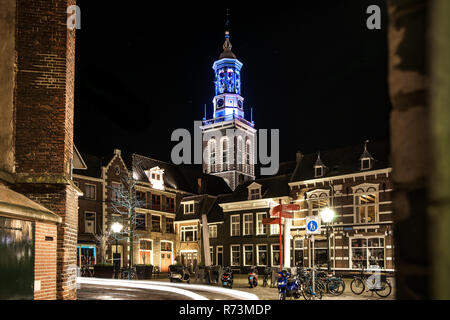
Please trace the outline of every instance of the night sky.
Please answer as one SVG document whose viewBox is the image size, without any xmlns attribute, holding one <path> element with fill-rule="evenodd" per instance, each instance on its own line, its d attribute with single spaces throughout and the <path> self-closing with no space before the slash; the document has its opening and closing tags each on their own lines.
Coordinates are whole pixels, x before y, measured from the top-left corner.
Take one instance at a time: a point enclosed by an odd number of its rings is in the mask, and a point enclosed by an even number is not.
<svg viewBox="0 0 450 320">
<path fill-rule="evenodd" d="M 226 7 L 231 9 L 231 38 L 233 51 L 244 65 L 242 71 L 242 95 L 245 99 L 246 118 L 250 119 L 250 107 L 254 107 L 254 120 L 257 128 L 280 129 L 280 157 L 282 161 L 294 160 L 296 151 L 311 152 L 363 142 L 363 140 L 389 140 L 389 113 L 391 106 L 389 101 L 387 81 L 387 15 L 385 1 L 370 0 L 326 1 L 296 1 L 297 6 L 288 5 L 262 5 L 245 7 L 240 3 L 229 2 L 208 4 L 185 2 L 184 6 L 168 1 L 166 6 L 155 7 L 152 1 L 129 1 L 113 7 L 110 1 L 78 0 L 82 15 L 81 30 L 77 30 L 76 64 L 75 143 L 80 151 L 100 156 L 110 154 L 117 148 L 170 162 L 170 152 L 175 143 L 170 141 L 172 131 L 177 128 L 185 128 L 193 132 L 193 120 L 201 120 L 206 102 L 208 119 L 212 117 L 214 89 L 212 65 L 222 51 Z M 366 28 L 366 8 L 372 4 L 379 4 L 382 10 L 382 30 L 371 31 Z"/>
</svg>

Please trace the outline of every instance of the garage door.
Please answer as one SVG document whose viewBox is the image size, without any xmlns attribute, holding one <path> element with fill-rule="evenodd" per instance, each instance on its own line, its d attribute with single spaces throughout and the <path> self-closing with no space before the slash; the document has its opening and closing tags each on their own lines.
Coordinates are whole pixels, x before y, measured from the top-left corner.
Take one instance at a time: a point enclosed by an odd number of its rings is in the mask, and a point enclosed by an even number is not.
<svg viewBox="0 0 450 320">
<path fill-rule="evenodd" d="M 0 217 L 0 300 L 5 300 L 12 299 L 16 300 L 21 299 L 33 299 L 34 295 L 34 225 L 32 222 Z"/>
</svg>

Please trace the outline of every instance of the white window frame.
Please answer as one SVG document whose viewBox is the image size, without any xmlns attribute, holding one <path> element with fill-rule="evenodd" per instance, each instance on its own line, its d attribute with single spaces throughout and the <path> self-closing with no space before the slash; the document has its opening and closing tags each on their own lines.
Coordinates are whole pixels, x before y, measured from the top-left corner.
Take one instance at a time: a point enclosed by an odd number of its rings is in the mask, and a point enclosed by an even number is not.
<svg viewBox="0 0 450 320">
<path fill-rule="evenodd" d="M 361 270 L 361 268 L 353 268 L 353 253 L 352 240 L 355 239 L 365 239 L 367 242 L 367 246 L 363 248 L 367 249 L 366 250 L 366 258 L 367 268 L 369 265 L 369 258 L 368 254 L 369 248 L 382 248 L 380 247 L 369 247 L 368 244 L 368 240 L 372 238 L 382 238 L 383 240 L 383 255 L 384 257 L 383 262 L 384 268 L 383 266 L 382 270 L 386 270 L 386 236 L 379 235 L 375 235 L 373 236 L 357 236 L 349 237 L 349 269 L 356 270 Z"/>
<path fill-rule="evenodd" d="M 209 248 L 210 259 L 211 265 L 215 265 L 214 256 L 214 248 L 215 247 L 211 246 Z"/>
<path fill-rule="evenodd" d="M 93 214 L 94 218 L 93 223 L 94 224 L 93 226 L 94 230 L 93 230 L 92 234 L 96 234 L 96 222 L 97 218 L 96 216 L 96 212 L 90 211 L 85 211 L 84 214 L 84 229 L 85 233 L 92 233 L 86 231 L 87 229 L 87 224 L 86 215 L 89 214 Z"/>
<path fill-rule="evenodd" d="M 317 211 L 317 215 L 320 215 L 320 212 L 322 208 L 329 207 L 330 203 L 330 190 L 328 189 L 317 189 L 306 193 L 307 197 L 308 216 L 313 216 L 314 211 L 318 210 Z M 318 209 L 313 208 L 313 201 L 318 201 L 319 207 Z M 326 200 L 326 204 L 324 206 L 320 206 L 320 201 L 324 201 L 322 200 Z"/>
<path fill-rule="evenodd" d="M 262 220 L 263 219 L 266 217 L 267 217 L 270 215 L 266 212 L 260 212 L 256 213 L 256 235 L 265 235 L 268 233 L 266 232 L 260 233 L 259 222 L 259 217 L 262 216 L 264 217 L 262 218 L 261 221 L 262 231 L 264 231 L 265 227 L 266 226 L 262 224 Z"/>
<path fill-rule="evenodd" d="M 229 163 L 229 148 L 230 148 L 229 144 L 229 140 L 227 137 L 223 137 L 221 140 L 221 156 L 222 154 L 221 161 L 223 165 L 225 165 Z M 226 148 L 223 147 L 225 146 Z"/>
<path fill-rule="evenodd" d="M 240 215 L 238 214 L 236 215 L 230 215 L 230 236 L 240 236 Z M 233 218 L 236 217 L 238 218 L 238 220 L 237 222 L 233 222 Z M 233 228 L 236 224 L 238 226 L 234 228 Z M 233 231 L 237 232 L 236 233 L 235 235 Z"/>
<path fill-rule="evenodd" d="M 249 235 L 253 235 L 254 224 L 253 223 L 253 213 L 247 213 L 243 214 L 243 236 Z M 247 224 L 248 225 L 250 225 L 249 232 L 248 234 L 246 231 Z M 246 221 L 246 217 L 247 217 L 249 216 L 251 217 L 250 221 Z"/>
<path fill-rule="evenodd" d="M 269 249 L 269 245 L 267 244 L 257 244 L 256 247 L 256 265 L 259 266 L 267 266 L 269 255 L 268 251 Z M 266 264 L 263 265 L 259 264 L 259 256 L 260 252 L 259 247 L 261 246 L 265 246 L 266 248 L 266 250 L 264 251 L 262 251 L 266 253 Z"/>
<path fill-rule="evenodd" d="M 208 229 L 209 233 L 208 231 L 209 235 L 209 238 L 217 238 L 217 229 L 218 229 L 216 224 L 212 225 L 210 225 L 208 226 L 209 230 Z"/>
<path fill-rule="evenodd" d="M 352 187 L 353 191 L 354 210 L 353 215 L 353 221 L 357 224 L 361 223 L 361 210 L 358 208 L 364 207 L 375 206 L 375 221 L 369 222 L 364 222 L 364 224 L 379 223 L 379 184 L 373 184 L 365 183 Z M 375 203 L 372 205 L 361 205 L 359 196 L 372 195 L 370 194 L 375 194 Z M 359 212 L 359 221 L 357 218 L 357 212 Z M 367 216 L 367 211 L 366 214 Z"/>
<path fill-rule="evenodd" d="M 194 201 L 190 201 L 188 202 L 184 202 L 182 203 L 183 207 L 183 210 L 184 214 L 194 214 L 195 212 L 195 203 Z M 190 209 L 187 212 L 186 208 Z M 190 210 L 191 208 L 192 210 L 192 211 Z"/>
<path fill-rule="evenodd" d="M 230 265 L 233 266 L 240 266 L 241 254 L 240 245 L 230 245 Z M 239 262 L 236 264 L 234 263 L 233 258 L 233 248 L 237 248 L 236 247 L 238 248 L 239 258 Z"/>
<path fill-rule="evenodd" d="M 189 225 L 187 226 L 180 226 L 180 242 L 196 242 L 199 240 L 198 227 L 197 225 Z M 185 238 L 186 231 L 191 231 L 191 227 L 192 228 L 193 234 L 196 235 L 195 240 L 190 241 L 186 241 Z"/>
<path fill-rule="evenodd" d="M 278 244 L 271 244 L 271 265 L 272 267 L 277 266 L 274 263 L 274 251 L 273 247 L 276 246 L 280 247 L 279 248 L 277 252 L 280 254 L 280 259 L 281 257 L 280 245 Z"/>
<path fill-rule="evenodd" d="M 255 253 L 254 246 L 251 244 L 244 244 L 243 247 L 243 266 L 253 266 L 255 261 Z M 246 261 L 246 253 L 250 251 L 245 249 L 251 246 L 252 258 L 251 264 L 247 264 Z"/>
</svg>

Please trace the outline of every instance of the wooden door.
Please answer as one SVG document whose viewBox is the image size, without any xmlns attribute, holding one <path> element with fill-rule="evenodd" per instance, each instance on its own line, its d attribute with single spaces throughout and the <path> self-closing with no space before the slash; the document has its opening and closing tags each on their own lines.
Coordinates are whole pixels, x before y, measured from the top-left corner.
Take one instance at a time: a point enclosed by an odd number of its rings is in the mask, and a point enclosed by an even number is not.
<svg viewBox="0 0 450 320">
<path fill-rule="evenodd" d="M 172 263 L 172 252 L 162 252 L 161 255 L 161 272 L 167 272 L 169 271 L 168 268 Z"/>
</svg>

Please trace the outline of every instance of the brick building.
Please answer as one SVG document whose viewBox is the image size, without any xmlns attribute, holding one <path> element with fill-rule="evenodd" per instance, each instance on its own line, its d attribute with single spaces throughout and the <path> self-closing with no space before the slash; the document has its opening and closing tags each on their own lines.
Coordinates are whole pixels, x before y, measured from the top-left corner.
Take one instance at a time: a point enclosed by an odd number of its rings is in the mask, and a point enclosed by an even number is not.
<svg viewBox="0 0 450 320">
<path fill-rule="evenodd" d="M 185 197 L 193 196 L 205 191 L 208 185 L 208 192 L 217 193 L 218 191 L 229 192 L 229 188 L 221 178 L 194 172 L 188 169 L 137 154 L 123 157 L 121 151 L 116 149 L 112 155 L 102 158 L 86 154 L 82 155 L 87 168 L 74 170 L 73 178 L 75 183 L 84 193 L 79 202 L 78 264 L 81 264 L 81 257 L 89 257 L 89 263 L 92 265 L 102 260 L 98 238 L 102 234 L 107 234 L 113 222 L 119 222 L 125 226 L 127 222 L 126 217 L 117 213 L 112 206 L 114 194 L 114 189 L 121 185 L 124 178 L 131 172 L 133 179 L 137 181 L 135 188 L 136 198 L 140 205 L 136 210 L 136 219 L 135 236 L 133 248 L 133 264 L 151 264 L 163 271 L 167 271 L 169 265 L 182 260 L 183 247 L 187 242 L 182 243 L 175 232 L 180 230 L 178 210 Z M 119 260 L 122 267 L 128 265 L 130 252 L 129 241 L 126 237 L 120 237 L 116 243 L 114 237 L 109 237 L 107 249 L 104 257 L 107 263 L 112 263 L 114 253 Z M 203 188 L 199 186 L 199 181 L 203 181 Z"/>
<path fill-rule="evenodd" d="M 2 253 L 9 253 L 9 262 L 15 265 L 10 271 L 5 287 L 9 298 L 60 299 L 76 299 L 76 250 L 78 197 L 81 193 L 71 180 L 73 153 L 73 107 L 75 31 L 67 28 L 67 8 L 76 2 L 67 0 L 43 1 L 5 0 L 0 3 L 0 205 L 0 232 L 2 239 L 10 239 L 0 244 Z M 14 275 L 14 270 L 24 267 L 23 272 Z M 0 264 L 0 268 L 8 268 L 7 264 Z M 0 274 L 5 275 L 2 269 Z"/>
<path fill-rule="evenodd" d="M 300 205 L 301 211 L 295 213 L 291 228 L 292 247 L 291 264 L 311 267 L 313 253 L 315 258 L 315 264 L 321 267 L 327 267 L 327 252 L 328 248 L 325 225 L 323 225 L 322 234 L 315 236 L 314 253 L 309 242 L 309 238 L 305 233 L 305 217 L 318 215 L 323 208 L 328 207 L 336 211 L 336 217 L 330 229 L 330 253 L 332 270 L 345 271 L 359 270 L 370 266 L 376 265 L 388 272 L 394 271 L 394 250 L 392 228 L 392 193 L 391 170 L 388 160 L 389 147 L 383 143 L 366 143 L 363 147 L 359 145 L 316 153 L 303 155 L 298 152 L 298 164 L 289 184 L 292 202 Z"/>
</svg>

